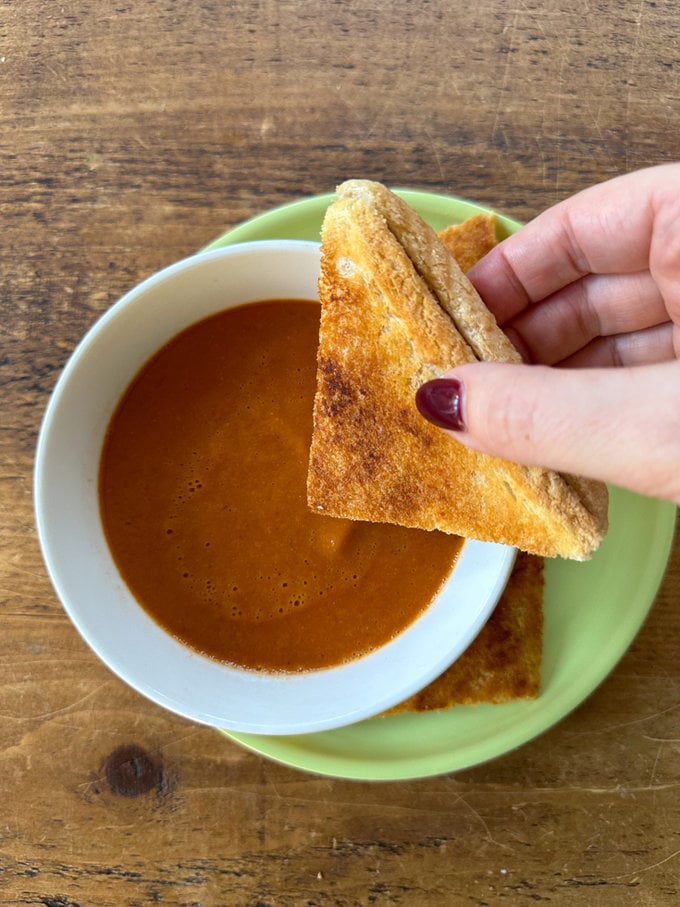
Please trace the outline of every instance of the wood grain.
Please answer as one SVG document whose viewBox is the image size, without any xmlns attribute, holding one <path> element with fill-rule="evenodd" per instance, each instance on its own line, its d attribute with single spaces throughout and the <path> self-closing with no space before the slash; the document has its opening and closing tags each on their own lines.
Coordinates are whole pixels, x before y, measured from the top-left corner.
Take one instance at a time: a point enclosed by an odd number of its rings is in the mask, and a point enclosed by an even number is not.
<svg viewBox="0 0 680 907">
<path fill-rule="evenodd" d="M 680 635 L 678 629 L 680 549 L 676 544 L 666 578 L 645 627 L 611 676 L 576 712 L 540 738 L 487 765 L 442 778 L 376 785 L 312 777 L 266 761 L 143 700 L 106 670 L 78 637 L 53 593 L 38 551 L 32 516 L 32 456 L 43 409 L 59 372 L 81 335 L 127 288 L 253 214 L 357 176 L 469 197 L 524 220 L 590 183 L 653 163 L 680 159 L 677 9 L 671 1 L 551 0 L 476 4 L 275 0 L 181 3 L 176 0 L 80 0 L 67 4 L 4 0 L 0 6 L 0 619 L 0 905 L 93 905 L 416 905 L 466 904 L 671 905 L 680 891 Z"/>
</svg>

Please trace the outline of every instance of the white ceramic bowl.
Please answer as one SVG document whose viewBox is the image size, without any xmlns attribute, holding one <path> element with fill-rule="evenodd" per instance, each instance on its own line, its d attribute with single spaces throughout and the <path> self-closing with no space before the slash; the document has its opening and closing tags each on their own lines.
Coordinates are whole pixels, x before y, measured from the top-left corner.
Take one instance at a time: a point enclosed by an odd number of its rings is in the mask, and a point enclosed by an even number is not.
<svg viewBox="0 0 680 907">
<path fill-rule="evenodd" d="M 88 644 L 112 670 L 135 689 L 162 706 L 196 721 L 236 731 L 272 734 L 311 732 L 349 724 L 385 710 L 429 683 L 463 652 L 487 620 L 506 582 L 514 560 L 514 549 L 467 540 L 447 586 L 432 606 L 402 634 L 381 649 L 347 665 L 295 675 L 257 673 L 226 666 L 198 654 L 173 639 L 153 621 L 131 595 L 115 567 L 101 528 L 98 500 L 98 468 L 103 439 L 114 408 L 138 369 L 169 339 L 194 322 L 225 308 L 250 301 L 279 298 L 317 298 L 319 244 L 295 241 L 261 241 L 228 247 L 183 260 L 150 278 L 122 298 L 90 330 L 68 361 L 47 407 L 37 446 L 34 489 L 37 528 L 47 569 L 67 613 Z"/>
</svg>

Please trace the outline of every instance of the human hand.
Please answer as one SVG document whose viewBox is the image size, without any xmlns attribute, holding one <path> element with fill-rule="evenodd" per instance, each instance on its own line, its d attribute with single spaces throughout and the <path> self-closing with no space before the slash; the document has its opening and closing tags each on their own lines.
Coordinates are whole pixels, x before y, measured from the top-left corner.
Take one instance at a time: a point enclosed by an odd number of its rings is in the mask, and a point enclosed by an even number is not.
<svg viewBox="0 0 680 907">
<path fill-rule="evenodd" d="M 612 482 L 645 494 L 680 501 L 680 163 L 639 171 L 596 185 L 549 209 L 491 251 L 467 275 L 528 364 L 475 363 L 458 367 L 418 391 L 418 405 L 425 417 L 450 430 L 468 447 L 529 465 L 538 465 Z"/>
</svg>

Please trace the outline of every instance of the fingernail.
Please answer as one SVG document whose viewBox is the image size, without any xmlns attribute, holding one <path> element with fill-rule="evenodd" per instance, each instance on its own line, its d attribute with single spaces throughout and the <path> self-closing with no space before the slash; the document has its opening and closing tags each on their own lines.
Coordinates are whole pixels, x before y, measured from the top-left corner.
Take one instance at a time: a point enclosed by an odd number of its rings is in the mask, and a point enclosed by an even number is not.
<svg viewBox="0 0 680 907">
<path fill-rule="evenodd" d="M 465 431 L 466 426 L 463 418 L 463 387 L 462 382 L 455 378 L 442 378 L 432 380 L 422 385 L 416 392 L 416 406 L 423 417 L 438 427 L 459 432 Z"/>
</svg>

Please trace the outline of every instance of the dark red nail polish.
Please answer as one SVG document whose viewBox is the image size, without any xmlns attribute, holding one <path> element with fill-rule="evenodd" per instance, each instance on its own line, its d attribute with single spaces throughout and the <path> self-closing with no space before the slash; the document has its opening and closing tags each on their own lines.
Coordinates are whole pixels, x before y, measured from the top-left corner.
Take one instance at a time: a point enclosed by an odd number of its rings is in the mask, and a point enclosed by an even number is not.
<svg viewBox="0 0 680 907">
<path fill-rule="evenodd" d="M 438 427 L 460 432 L 465 431 L 465 425 L 463 417 L 462 406 L 463 387 L 462 382 L 455 378 L 443 378 L 431 380 L 422 385 L 416 392 L 416 406 L 423 417 Z"/>
</svg>

